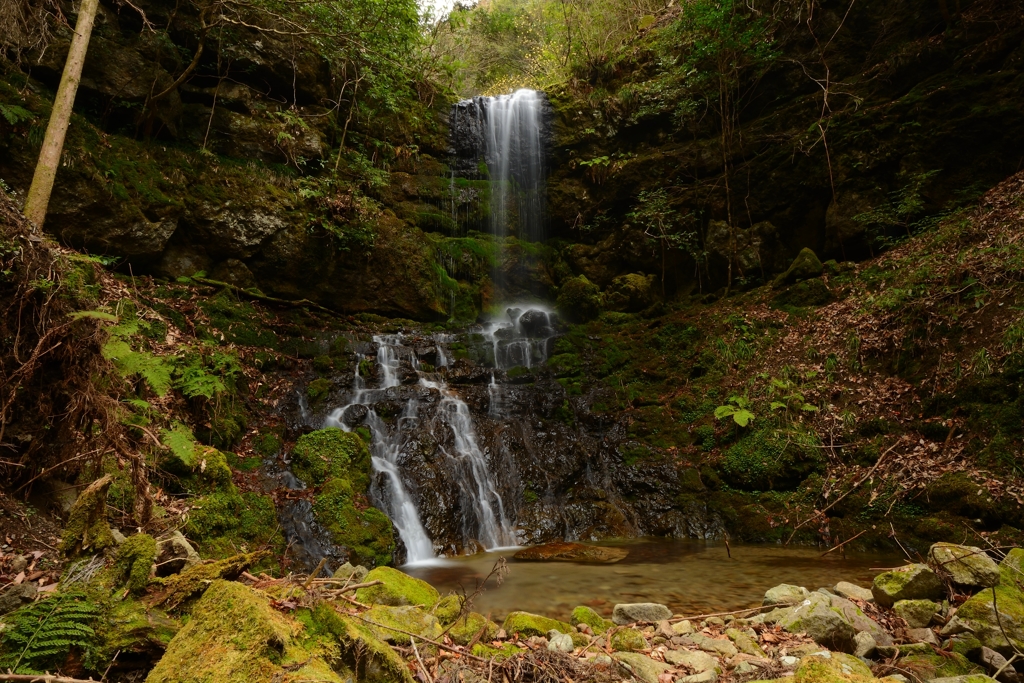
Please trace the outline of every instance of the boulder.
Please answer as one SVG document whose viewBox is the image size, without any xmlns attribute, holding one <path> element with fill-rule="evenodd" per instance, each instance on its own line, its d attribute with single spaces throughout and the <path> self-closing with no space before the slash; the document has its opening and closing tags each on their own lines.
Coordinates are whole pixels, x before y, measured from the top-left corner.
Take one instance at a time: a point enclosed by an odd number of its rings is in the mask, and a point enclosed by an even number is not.
<svg viewBox="0 0 1024 683">
<path fill-rule="evenodd" d="M 414 605 L 430 609 L 437 603 L 440 597 L 437 590 L 424 581 L 409 576 L 395 569 L 388 567 L 378 567 L 367 573 L 364 583 L 379 580 L 383 584 L 357 589 L 356 594 L 356 600 L 365 604 L 376 604 L 396 606 Z"/>
<path fill-rule="evenodd" d="M 335 570 L 333 577 L 348 581 L 349 580 L 353 583 L 363 583 L 369 572 L 367 568 L 360 565 L 353 566 L 350 562 L 346 562 Z"/>
<path fill-rule="evenodd" d="M 941 573 L 947 573 L 955 584 L 968 587 L 991 587 L 997 585 L 1000 580 L 999 566 L 981 548 L 945 543 L 936 543 L 930 548 L 928 557 L 930 565 Z"/>
<path fill-rule="evenodd" d="M 805 633 L 820 645 L 844 652 L 854 652 L 854 637 L 857 632 L 848 618 L 839 609 L 833 609 L 829 597 L 819 593 L 812 593 L 802 604 L 787 610 L 777 622 L 790 633 Z"/>
<path fill-rule="evenodd" d="M 898 600 L 919 599 L 934 599 L 941 598 L 943 594 L 943 586 L 937 575 L 926 564 L 914 564 L 885 572 L 875 577 L 872 588 L 872 593 L 876 602 L 880 605 L 886 607 L 892 607 Z"/>
<path fill-rule="evenodd" d="M 841 581 L 835 585 L 834 592 L 840 596 L 849 599 L 854 599 L 864 601 L 872 601 L 874 598 L 871 590 L 845 581 Z"/>
<path fill-rule="evenodd" d="M 517 322 L 520 332 L 527 337 L 538 338 L 551 337 L 555 332 L 550 321 L 549 315 L 544 311 L 536 309 L 529 309 L 520 315 Z"/>
<path fill-rule="evenodd" d="M 451 628 L 448 633 L 454 642 L 461 645 L 468 645 L 475 637 L 480 642 L 489 642 L 495 639 L 500 628 L 498 624 L 475 612 L 471 612 L 465 617 L 458 620 Z"/>
<path fill-rule="evenodd" d="M 612 621 L 616 624 L 623 625 L 638 622 L 644 622 L 655 623 L 662 620 L 669 619 L 672 615 L 671 611 L 664 605 L 653 603 L 628 603 L 614 605 Z"/>
<path fill-rule="evenodd" d="M 673 624 L 672 625 L 672 629 L 675 635 L 684 635 L 693 633 L 695 629 L 689 620 L 684 620 Z"/>
<path fill-rule="evenodd" d="M 633 651 L 644 650 L 648 648 L 649 644 L 640 631 L 630 628 L 625 628 L 613 632 L 611 636 L 610 641 L 612 648 L 617 651 Z"/>
<path fill-rule="evenodd" d="M 986 647 L 981 647 L 978 656 L 978 660 L 994 678 L 998 673 L 998 680 L 1002 683 L 1019 683 L 1021 677 L 1012 666 L 1007 666 L 1008 660 L 998 653 Z"/>
<path fill-rule="evenodd" d="M 549 641 L 547 649 L 555 652 L 572 653 L 574 649 L 573 641 L 571 635 L 560 633 L 555 631 L 549 635 Z"/>
<path fill-rule="evenodd" d="M 642 654 L 631 652 L 618 652 L 613 655 L 613 658 L 625 672 L 643 683 L 660 683 L 659 677 L 671 669 L 669 665 L 654 660 Z"/>
<path fill-rule="evenodd" d="M 377 637 L 384 641 L 401 645 L 407 645 L 411 642 L 408 633 L 412 633 L 434 640 L 438 639 L 442 633 L 442 628 L 437 618 L 418 607 L 410 606 L 403 606 L 399 607 L 380 605 L 376 605 L 361 616 Z"/>
<path fill-rule="evenodd" d="M 1021 587 L 1024 583 L 1022 571 L 1024 567 L 1024 549 L 1014 547 L 1000 564 L 1000 583 L 996 586 L 980 591 L 967 600 L 957 611 L 947 628 L 955 621 L 958 626 L 971 630 L 983 645 L 1007 657 L 1012 655 L 1015 649 L 1024 649 L 1024 591 Z M 999 613 L 997 619 L 996 606 Z"/>
<path fill-rule="evenodd" d="M 614 622 L 605 619 L 592 608 L 585 606 L 578 606 L 573 611 L 570 618 L 570 622 L 574 627 L 584 623 L 591 628 L 594 634 L 601 635 L 614 626 Z"/>
<path fill-rule="evenodd" d="M 805 247 L 799 253 L 787 270 L 783 273 L 777 276 L 773 282 L 773 286 L 777 288 L 785 285 L 821 276 L 824 270 L 822 264 L 813 250 Z"/>
<path fill-rule="evenodd" d="M 606 307 L 610 310 L 624 312 L 637 312 L 648 308 L 654 301 L 654 286 L 655 276 L 631 273 L 614 278 L 608 287 L 605 297 Z"/>
<path fill-rule="evenodd" d="M 862 681 L 866 682 L 874 680 L 870 668 L 864 663 L 855 657 L 848 654 L 827 651 L 813 654 L 802 658 L 794 674 L 794 683 L 850 683 Z"/>
<path fill-rule="evenodd" d="M 610 564 L 620 561 L 628 555 L 628 550 L 621 548 L 612 548 L 586 545 L 578 543 L 566 542 L 554 542 L 537 546 L 526 548 L 515 553 L 513 557 L 517 560 L 528 561 L 555 561 Z"/>
<path fill-rule="evenodd" d="M 721 666 L 719 662 L 714 656 L 702 651 L 674 650 L 669 650 L 664 653 L 665 661 L 673 666 L 684 667 L 693 672 L 699 673 L 711 670 L 720 670 Z"/>
<path fill-rule="evenodd" d="M 809 591 L 803 587 L 787 584 L 781 584 L 766 591 L 762 604 L 767 606 L 783 604 L 792 604 L 801 602 L 809 596 Z"/>
<path fill-rule="evenodd" d="M 893 610 L 898 616 L 906 621 L 910 628 L 925 628 L 930 624 L 932 619 L 938 612 L 940 608 L 939 604 L 929 600 L 899 600 L 893 606 Z"/>
<path fill-rule="evenodd" d="M 857 632 L 869 632 L 879 645 L 889 645 L 893 642 L 891 636 L 874 621 L 870 618 L 854 603 L 840 596 L 830 595 L 829 600 L 831 606 L 840 612 L 846 617 Z"/>
<path fill-rule="evenodd" d="M 501 627 L 510 636 L 517 633 L 524 637 L 535 636 L 546 636 L 552 629 L 562 633 L 570 633 L 575 631 L 572 625 L 551 618 L 520 611 L 509 613 Z"/>
<path fill-rule="evenodd" d="M 913 628 L 906 631 L 906 638 L 913 642 L 923 643 L 937 647 L 940 647 L 940 642 L 933 630 L 926 628 Z"/>
</svg>

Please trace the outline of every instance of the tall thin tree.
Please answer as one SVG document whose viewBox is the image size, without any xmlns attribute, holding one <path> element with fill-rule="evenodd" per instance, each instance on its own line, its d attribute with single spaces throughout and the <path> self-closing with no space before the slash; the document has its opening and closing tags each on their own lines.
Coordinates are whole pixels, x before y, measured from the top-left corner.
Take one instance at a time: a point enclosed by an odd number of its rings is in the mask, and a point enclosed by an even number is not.
<svg viewBox="0 0 1024 683">
<path fill-rule="evenodd" d="M 98 7 L 100 0 L 82 0 L 80 6 L 73 37 L 46 131 L 40 154 L 26 201 L 24 212 L 27 218 L 40 230 L 43 226 L 69 123 Z"/>
</svg>

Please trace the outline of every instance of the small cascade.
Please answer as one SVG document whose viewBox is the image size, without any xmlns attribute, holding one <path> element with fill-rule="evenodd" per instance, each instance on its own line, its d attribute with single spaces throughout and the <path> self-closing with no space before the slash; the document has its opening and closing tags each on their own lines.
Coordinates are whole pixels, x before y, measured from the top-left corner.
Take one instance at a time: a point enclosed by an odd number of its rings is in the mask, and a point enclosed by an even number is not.
<svg viewBox="0 0 1024 683">
<path fill-rule="evenodd" d="M 493 350 L 494 366 L 499 369 L 506 370 L 517 367 L 531 368 L 535 365 L 543 364 L 550 354 L 550 346 L 556 334 L 557 315 L 543 306 L 530 305 L 525 309 L 518 307 L 511 307 L 506 310 L 507 321 L 500 318 L 494 318 L 480 325 L 477 331 L 492 344 Z"/>
</svg>

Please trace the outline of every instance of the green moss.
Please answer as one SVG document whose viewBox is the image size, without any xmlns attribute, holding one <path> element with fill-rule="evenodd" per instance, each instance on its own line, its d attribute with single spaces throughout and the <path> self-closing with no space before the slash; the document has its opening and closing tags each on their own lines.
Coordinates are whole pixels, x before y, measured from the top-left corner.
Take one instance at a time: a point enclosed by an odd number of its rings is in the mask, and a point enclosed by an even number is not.
<svg viewBox="0 0 1024 683">
<path fill-rule="evenodd" d="M 738 488 L 757 491 L 782 490 L 795 486 L 818 468 L 821 464 L 821 457 L 810 441 L 814 438 L 805 433 L 782 430 L 760 429 L 744 436 L 727 451 L 721 465 L 721 469 L 727 481 Z"/>
<path fill-rule="evenodd" d="M 448 626 L 457 618 L 461 611 L 462 607 L 462 601 L 457 595 L 449 595 L 440 599 L 433 611 L 434 614 L 443 626 Z"/>
<path fill-rule="evenodd" d="M 397 606 L 410 605 L 421 606 L 430 609 L 438 602 L 440 596 L 434 588 L 424 581 L 409 576 L 395 569 L 387 567 L 377 567 L 369 572 L 363 583 L 378 580 L 384 582 L 380 585 L 362 588 L 357 591 L 356 599 L 365 604 L 377 604 Z"/>
<path fill-rule="evenodd" d="M 292 471 L 309 486 L 321 486 L 330 478 L 350 479 L 355 490 L 364 491 L 369 483 L 369 468 L 370 456 L 365 444 L 356 434 L 338 429 L 323 429 L 303 435 L 299 438 L 292 452 Z"/>
<path fill-rule="evenodd" d="M 448 633 L 454 642 L 461 645 L 468 645 L 475 637 L 478 642 L 489 643 L 496 637 L 499 626 L 494 622 L 475 612 L 471 612 L 465 617 L 458 620 Z"/>
<path fill-rule="evenodd" d="M 260 315 L 252 305 L 235 297 L 230 291 L 224 290 L 200 303 L 200 307 L 210 320 L 211 326 L 222 334 L 225 341 L 245 346 L 253 346 L 271 348 L 276 348 L 280 345 L 277 335 L 271 330 L 267 329 Z M 220 341 L 219 336 L 210 336 L 213 340 Z"/>
<path fill-rule="evenodd" d="M 341 646 L 347 662 L 363 676 L 356 680 L 364 680 L 368 683 L 416 683 L 410 673 L 406 662 L 389 646 L 378 638 L 368 626 L 355 619 L 340 615 L 328 603 L 321 603 L 314 611 L 313 616 L 317 625 L 334 636 Z"/>
<path fill-rule="evenodd" d="M 107 475 L 91 484 L 82 492 L 72 507 L 63 533 L 60 551 L 68 557 L 75 557 L 87 552 L 97 552 L 114 545 L 114 540 L 106 516 L 106 501 L 112 478 Z"/>
<path fill-rule="evenodd" d="M 319 378 L 310 382 L 306 388 L 306 393 L 312 405 L 317 404 L 326 398 L 331 388 L 331 384 L 330 380 L 323 378 Z"/>
<path fill-rule="evenodd" d="M 349 549 L 352 562 L 371 567 L 384 565 L 390 562 L 395 549 L 393 526 L 385 514 L 372 506 L 359 511 L 354 504 L 352 487 L 347 479 L 333 478 L 326 482 L 314 500 L 313 511 L 316 518 L 330 534 L 334 542 Z"/>
<path fill-rule="evenodd" d="M 900 667 L 911 672 L 916 680 L 930 680 L 936 678 L 941 678 L 983 673 L 981 669 L 970 662 L 964 655 L 952 652 L 941 655 L 931 652 L 923 652 L 910 654 L 900 658 Z"/>
<path fill-rule="evenodd" d="M 279 435 L 272 432 L 261 432 L 256 438 L 253 443 L 253 447 L 261 456 L 269 458 L 277 456 L 281 451 L 283 444 Z"/>
<path fill-rule="evenodd" d="M 554 630 L 569 634 L 575 632 L 574 627 L 570 624 L 550 618 L 521 611 L 509 613 L 505 620 L 502 627 L 510 636 L 517 633 L 524 637 L 535 636 L 542 636 L 546 637 L 549 631 Z"/>
<path fill-rule="evenodd" d="M 578 606 L 573 611 L 570 618 L 570 623 L 575 626 L 581 624 L 585 624 L 589 625 L 596 635 L 600 635 L 615 625 L 612 621 L 605 619 L 592 608 L 585 606 Z"/>
<path fill-rule="evenodd" d="M 298 628 L 284 616 L 270 607 L 269 600 L 255 591 L 236 582 L 215 580 L 194 608 L 188 622 L 171 641 L 166 652 L 148 676 L 147 683 L 207 683 L 211 681 L 230 683 L 246 683 L 284 679 L 287 671 L 310 665 L 311 656 L 294 640 Z M 322 681 L 339 683 L 343 680 L 326 666 L 317 666 L 317 670 L 329 676 Z"/>
<path fill-rule="evenodd" d="M 222 558 L 241 552 L 265 548 L 276 554 L 283 550 L 284 538 L 279 529 L 274 502 L 269 496 L 253 492 L 240 493 L 233 486 L 228 490 L 213 493 L 194 499 L 184 530 L 185 534 L 196 543 L 205 557 Z"/>
<path fill-rule="evenodd" d="M 599 286 L 590 282 L 585 276 L 581 275 L 565 280 L 561 285 L 556 302 L 560 315 L 567 320 L 574 322 L 584 322 L 592 319 L 599 314 L 603 303 Z"/>
<path fill-rule="evenodd" d="M 214 582 L 220 579 L 233 579 L 268 555 L 265 551 L 256 553 L 242 554 L 218 561 L 207 561 L 187 569 L 183 572 L 158 580 L 161 586 L 154 603 L 170 610 L 176 609 L 205 591 Z"/>
<path fill-rule="evenodd" d="M 147 534 L 136 534 L 126 539 L 118 548 L 115 564 L 120 575 L 120 580 L 126 582 L 128 588 L 133 592 L 139 592 L 145 589 L 148 584 L 152 568 L 157 556 L 157 547 L 155 539 Z"/>
<path fill-rule="evenodd" d="M 142 602 L 133 598 L 120 599 L 120 593 L 115 593 L 114 597 L 104 602 L 104 612 L 95 625 L 99 643 L 94 656 L 97 670 L 103 672 L 115 656 L 126 659 L 136 654 L 142 655 L 154 651 L 163 652 L 181 627 L 179 622 L 158 609 L 150 609 Z"/>
<path fill-rule="evenodd" d="M 511 643 L 506 643 L 498 648 L 482 643 L 478 643 L 472 647 L 471 654 L 482 658 L 493 659 L 499 662 L 509 658 L 514 657 L 520 654 L 521 650 Z"/>
<path fill-rule="evenodd" d="M 643 635 L 637 630 L 630 628 L 623 628 L 612 633 L 610 641 L 612 648 L 617 651 L 634 651 L 643 650 L 650 647 Z"/>
<path fill-rule="evenodd" d="M 401 645 L 407 645 L 411 642 L 407 633 L 412 633 L 433 640 L 440 638 L 442 631 L 441 626 L 436 617 L 418 607 L 410 606 L 392 606 L 376 605 L 359 616 L 367 624 L 378 638 L 385 641 Z"/>
<path fill-rule="evenodd" d="M 807 656 L 802 659 L 794 675 L 794 683 L 868 683 L 875 680 L 868 666 L 856 658 L 842 653 L 832 652 L 828 658 L 817 656 Z"/>
</svg>

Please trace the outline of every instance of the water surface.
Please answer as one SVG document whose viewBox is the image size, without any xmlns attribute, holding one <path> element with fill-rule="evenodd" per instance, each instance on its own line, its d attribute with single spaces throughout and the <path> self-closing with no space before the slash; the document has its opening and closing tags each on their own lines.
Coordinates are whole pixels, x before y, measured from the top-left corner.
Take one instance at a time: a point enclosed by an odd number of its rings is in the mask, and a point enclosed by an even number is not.
<svg viewBox="0 0 1024 683">
<path fill-rule="evenodd" d="M 635 539 L 627 541 L 606 541 L 596 545 L 624 547 L 631 551 L 623 561 L 608 566 L 559 562 L 520 562 L 511 558 L 516 549 L 484 553 L 469 557 L 443 560 L 429 566 L 404 566 L 403 571 L 428 581 L 444 595 L 450 591 L 472 593 L 500 556 L 507 558 L 510 572 L 500 588 L 489 583 L 486 591 L 474 601 L 475 610 L 500 621 L 509 611 L 522 610 L 566 620 L 575 605 L 588 605 L 609 617 L 615 603 L 636 602 L 656 602 L 668 605 L 674 613 L 689 615 L 726 611 L 759 605 L 767 589 L 784 582 L 804 586 L 812 590 L 846 580 L 867 587 L 877 572 L 870 569 L 902 565 L 898 556 L 847 553 L 845 558 L 837 551 L 822 557 L 822 550 L 771 545 L 732 545 L 730 558 L 724 543 L 692 540 Z"/>
</svg>

